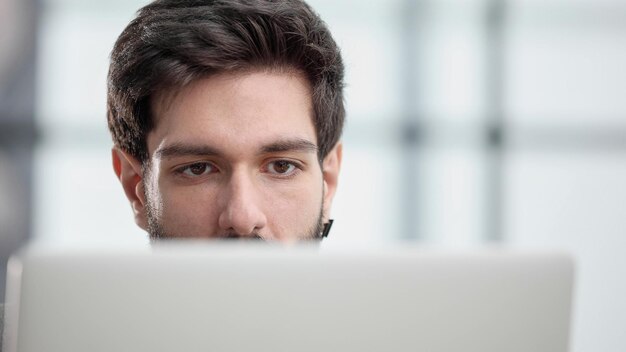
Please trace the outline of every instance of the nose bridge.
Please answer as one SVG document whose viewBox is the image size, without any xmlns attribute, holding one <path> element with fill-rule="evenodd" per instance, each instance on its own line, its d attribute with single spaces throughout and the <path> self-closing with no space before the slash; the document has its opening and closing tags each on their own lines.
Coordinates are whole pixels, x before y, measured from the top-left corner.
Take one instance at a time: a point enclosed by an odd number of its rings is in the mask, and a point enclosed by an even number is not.
<svg viewBox="0 0 626 352">
<path fill-rule="evenodd" d="M 265 226 L 266 220 L 265 216 L 259 204 L 260 199 L 258 187 L 254 181 L 253 176 L 244 168 L 234 168 L 230 177 L 224 193 L 225 201 L 224 206 L 219 218 L 219 224 L 222 229 L 229 232 L 235 232 L 236 234 L 244 236 L 253 234 Z"/>
</svg>

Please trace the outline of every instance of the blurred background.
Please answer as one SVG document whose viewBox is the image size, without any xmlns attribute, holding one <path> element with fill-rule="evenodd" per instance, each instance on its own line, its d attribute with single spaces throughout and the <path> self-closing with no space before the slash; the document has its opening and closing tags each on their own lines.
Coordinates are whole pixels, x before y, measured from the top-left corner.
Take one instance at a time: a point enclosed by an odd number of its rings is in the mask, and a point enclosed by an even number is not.
<svg viewBox="0 0 626 352">
<path fill-rule="evenodd" d="M 374 241 L 403 240 L 454 248 L 490 244 L 527 248 L 555 248 L 568 250 L 576 256 L 578 273 L 574 305 L 572 351 L 625 351 L 624 333 L 626 319 L 626 0 L 309 0 L 330 27 L 343 52 L 347 70 L 347 124 L 344 136 L 344 164 L 333 212 L 336 222 L 329 241 Z M 147 236 L 135 226 L 129 206 L 110 166 L 111 141 L 106 127 L 105 110 L 108 57 L 114 41 L 145 0 L 0 0 L 0 284 L 4 282 L 7 256 L 28 239 L 60 243 L 93 242 L 147 243 Z M 0 303 L 5 289 L 0 285 Z"/>
</svg>

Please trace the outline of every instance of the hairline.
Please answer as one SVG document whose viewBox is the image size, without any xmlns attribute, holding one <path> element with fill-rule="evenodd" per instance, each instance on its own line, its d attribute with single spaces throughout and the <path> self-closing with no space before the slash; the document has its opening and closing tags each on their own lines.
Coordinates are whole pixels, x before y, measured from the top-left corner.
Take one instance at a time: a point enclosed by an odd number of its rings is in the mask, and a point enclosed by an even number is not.
<svg viewBox="0 0 626 352">
<path fill-rule="evenodd" d="M 305 71 L 290 64 L 271 64 L 267 65 L 257 64 L 252 64 L 228 70 L 221 70 L 200 75 L 181 83 L 166 83 L 162 85 L 158 83 L 155 91 L 146 97 L 149 101 L 151 123 L 155 126 L 156 122 L 153 109 L 157 108 L 161 111 L 168 110 L 173 102 L 181 92 L 200 81 L 220 76 L 231 76 L 234 80 L 250 74 L 259 73 L 263 73 L 294 76 L 300 76 L 306 83 L 311 101 L 311 106 L 313 109 L 313 84 L 307 76 Z M 146 130 L 146 134 L 150 132 Z"/>
<path fill-rule="evenodd" d="M 313 125 L 318 157 L 320 164 L 326 155 L 320 155 L 319 134 L 316 124 L 317 119 L 313 94 L 313 84 L 303 69 L 298 68 L 291 64 L 252 64 L 229 70 L 221 70 L 201 75 L 180 84 L 165 84 L 161 86 L 157 85 L 158 88 L 151 94 L 147 96 L 149 109 L 148 113 L 150 121 L 151 128 L 145 131 L 145 151 L 144 160 L 140 160 L 142 164 L 150 161 L 150 154 L 148 148 L 148 136 L 156 127 L 158 122 L 157 113 L 161 113 L 170 109 L 172 104 L 182 92 L 201 81 L 220 76 L 227 77 L 234 80 L 239 79 L 245 76 L 257 73 L 263 73 L 281 75 L 285 75 L 302 79 L 306 87 L 309 100 L 309 117 Z M 332 148 L 325 153 L 328 154 Z"/>
</svg>

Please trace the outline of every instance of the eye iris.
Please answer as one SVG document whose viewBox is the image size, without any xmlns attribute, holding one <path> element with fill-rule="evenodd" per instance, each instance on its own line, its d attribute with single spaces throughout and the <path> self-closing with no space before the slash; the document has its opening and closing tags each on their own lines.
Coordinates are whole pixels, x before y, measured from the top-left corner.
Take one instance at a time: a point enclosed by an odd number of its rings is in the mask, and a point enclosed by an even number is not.
<svg viewBox="0 0 626 352">
<path fill-rule="evenodd" d="M 201 164 L 200 163 L 196 164 L 190 165 L 189 169 L 191 173 L 195 175 L 199 175 L 203 174 L 206 170 L 207 166 L 206 164 Z"/>
<path fill-rule="evenodd" d="M 278 173 L 285 173 L 289 171 L 291 166 L 291 165 L 289 162 L 285 161 L 278 161 L 274 163 L 274 170 Z"/>
</svg>

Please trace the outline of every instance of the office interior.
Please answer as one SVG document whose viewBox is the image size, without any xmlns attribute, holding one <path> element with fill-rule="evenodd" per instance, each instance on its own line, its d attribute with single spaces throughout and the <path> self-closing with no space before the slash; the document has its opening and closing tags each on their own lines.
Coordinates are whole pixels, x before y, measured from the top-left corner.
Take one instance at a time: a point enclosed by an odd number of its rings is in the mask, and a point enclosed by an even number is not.
<svg viewBox="0 0 626 352">
<path fill-rule="evenodd" d="M 572 323 L 572 351 L 624 351 L 623 327 L 626 323 L 626 121 L 626 2 L 615 0 L 309 0 L 327 23 L 341 48 L 347 69 L 346 86 L 347 122 L 344 134 L 344 157 L 340 183 L 333 210 L 335 224 L 329 241 L 362 242 L 402 241 L 446 248 L 468 248 L 486 245 L 519 248 L 567 250 L 576 258 L 577 274 Z M 0 303 L 3 299 L 5 267 L 10 254 L 29 240 L 65 244 L 111 242 L 123 244 L 147 244 L 147 237 L 134 223 L 129 206 L 110 166 L 111 141 L 105 122 L 107 60 L 114 41 L 144 0 L 0 0 Z"/>
</svg>

